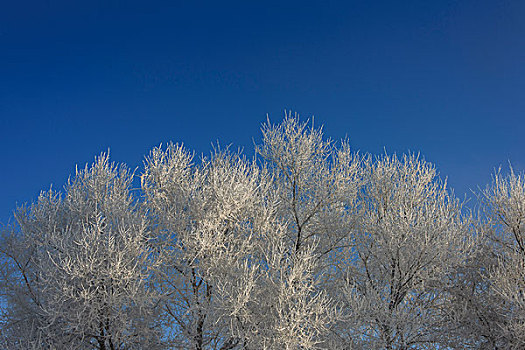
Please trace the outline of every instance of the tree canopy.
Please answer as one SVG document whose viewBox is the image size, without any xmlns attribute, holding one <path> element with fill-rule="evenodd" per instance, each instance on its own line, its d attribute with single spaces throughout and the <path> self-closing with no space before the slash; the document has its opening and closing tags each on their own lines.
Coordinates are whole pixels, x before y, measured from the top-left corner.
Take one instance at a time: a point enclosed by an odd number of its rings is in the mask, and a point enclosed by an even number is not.
<svg viewBox="0 0 525 350">
<path fill-rule="evenodd" d="M 147 155 L 140 173 L 131 172 L 124 164 L 111 163 L 106 153 L 72 176 L 61 192 L 51 189 L 41 193 L 36 202 L 16 209 L 14 224 L 2 227 L 0 251 L 0 345 L 7 349 L 192 349 L 196 350 L 285 349 L 515 349 L 525 346 L 525 175 L 495 173 L 493 183 L 479 194 L 479 211 L 467 211 L 432 165 L 418 154 L 372 156 L 351 150 L 347 141 L 336 142 L 325 138 L 322 131 L 288 113 L 280 124 L 264 123 L 254 159 L 220 146 L 199 160 L 180 143 L 156 147 Z M 140 177 L 140 189 L 131 188 L 135 177 Z"/>
</svg>

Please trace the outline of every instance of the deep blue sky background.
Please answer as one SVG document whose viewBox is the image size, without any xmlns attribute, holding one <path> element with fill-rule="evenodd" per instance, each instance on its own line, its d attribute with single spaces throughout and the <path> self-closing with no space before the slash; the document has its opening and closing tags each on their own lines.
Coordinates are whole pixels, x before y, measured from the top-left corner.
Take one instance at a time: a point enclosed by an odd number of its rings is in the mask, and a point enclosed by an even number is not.
<svg viewBox="0 0 525 350">
<path fill-rule="evenodd" d="M 253 140 L 260 139 L 259 127 L 269 113 L 271 121 L 280 122 L 285 108 L 297 111 L 305 119 L 315 114 L 315 124 L 323 124 L 326 135 L 336 140 L 348 136 L 355 149 L 370 153 L 420 151 L 461 195 L 488 183 L 494 168 L 511 162 L 517 170 L 525 169 L 525 1 L 318 1 L 211 2 L 197 1 L 20 1 L 4 1 L 0 11 L 0 221 L 6 222 L 16 204 L 33 200 L 42 189 L 61 188 L 76 166 L 91 162 L 95 155 L 110 148 L 113 160 L 139 167 L 146 153 L 154 146 L 166 141 L 183 142 L 198 153 L 208 153 L 214 141 L 243 148 L 251 155 Z"/>
</svg>

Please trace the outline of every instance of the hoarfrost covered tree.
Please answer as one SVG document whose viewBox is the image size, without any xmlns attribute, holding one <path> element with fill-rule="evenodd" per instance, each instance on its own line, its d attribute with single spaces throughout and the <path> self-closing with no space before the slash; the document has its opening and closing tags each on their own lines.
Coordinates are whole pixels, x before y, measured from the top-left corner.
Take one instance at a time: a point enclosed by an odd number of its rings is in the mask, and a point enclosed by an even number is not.
<svg viewBox="0 0 525 350">
<path fill-rule="evenodd" d="M 338 148 L 331 140 L 324 140 L 321 128 L 317 129 L 307 123 L 300 123 L 297 116 L 292 117 L 290 112 L 280 125 L 273 125 L 269 122 L 263 126 L 263 143 L 257 147 L 257 152 L 262 156 L 273 175 L 273 190 L 277 199 L 276 214 L 286 227 L 280 242 L 278 251 L 284 250 L 289 257 L 285 262 L 289 265 L 278 267 L 285 274 L 276 282 L 289 287 L 289 277 L 293 276 L 304 288 L 302 298 L 310 302 L 296 303 L 304 308 L 300 312 L 304 315 L 302 319 L 297 319 L 295 324 L 289 326 L 296 331 L 292 338 L 299 339 L 297 332 L 308 334 L 308 345 L 303 348 L 315 348 L 333 346 L 330 328 L 339 321 L 341 315 L 333 298 L 335 280 L 341 277 L 338 268 L 340 261 L 347 259 L 340 254 L 342 248 L 348 246 L 352 240 L 352 233 L 357 205 L 357 195 L 360 183 L 360 157 L 351 153 L 347 143 Z"/>
<path fill-rule="evenodd" d="M 493 184 L 482 193 L 483 197 L 482 203 L 487 220 L 482 227 L 481 234 L 483 239 L 481 243 L 485 254 L 479 258 L 477 267 L 485 288 L 472 299 L 472 303 L 488 302 L 488 307 L 480 312 L 479 317 L 487 323 L 491 325 L 490 329 L 480 332 L 482 342 L 494 348 L 509 349 L 516 349 L 525 347 L 525 182 L 523 174 L 516 174 L 511 167 L 509 175 L 505 176 L 499 170 L 493 177 Z M 472 333 L 473 324 L 469 323 L 464 327 Z"/>
<path fill-rule="evenodd" d="M 268 219 L 263 201 L 266 194 L 265 175 L 256 165 L 243 159 L 239 154 L 218 150 L 209 158 L 203 158 L 199 166 L 193 164 L 192 155 L 181 146 L 171 144 L 165 150 L 156 147 L 147 159 L 145 172 L 142 178 L 142 187 L 146 196 L 145 204 L 152 218 L 156 235 L 155 245 L 158 251 L 157 285 L 163 296 L 166 327 L 172 330 L 170 337 L 172 345 L 180 349 L 230 349 L 243 347 L 250 337 L 243 329 L 246 317 L 246 304 L 253 301 L 252 293 L 258 268 L 254 243 L 258 227 L 266 225 Z"/>
<path fill-rule="evenodd" d="M 75 177 L 67 183 L 64 197 L 54 191 L 43 192 L 36 203 L 27 208 L 21 208 L 16 213 L 17 226 L 4 232 L 1 246 L 3 258 L 1 286 L 6 303 L 2 332 L 3 348 L 34 349 L 155 349 L 158 345 L 154 316 L 155 295 L 146 288 L 149 276 L 148 268 L 147 229 L 145 217 L 138 209 L 130 193 L 133 174 L 123 166 L 117 166 L 109 162 L 108 156 L 103 154 L 89 167 L 77 172 Z"/>
<path fill-rule="evenodd" d="M 401 349 L 434 348 L 440 341 L 441 329 L 447 326 L 442 315 L 449 296 L 443 289 L 443 282 L 450 271 L 466 259 L 467 231 L 461 219 L 460 204 L 446 188 L 446 183 L 440 181 L 433 166 L 414 155 L 409 155 L 402 158 L 385 155 L 374 160 L 370 156 L 364 163 L 364 177 L 367 181 L 359 193 L 362 210 L 359 231 L 355 235 L 355 244 L 346 255 L 355 257 L 348 265 L 346 285 L 341 288 L 345 293 L 351 317 L 346 328 L 346 335 L 349 345 L 361 349 Z"/>
</svg>

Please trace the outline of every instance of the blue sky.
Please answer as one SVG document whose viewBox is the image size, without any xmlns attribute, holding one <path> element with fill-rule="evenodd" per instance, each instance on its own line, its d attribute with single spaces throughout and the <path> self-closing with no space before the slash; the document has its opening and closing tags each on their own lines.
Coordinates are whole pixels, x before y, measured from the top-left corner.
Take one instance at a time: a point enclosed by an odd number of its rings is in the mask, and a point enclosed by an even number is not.
<svg viewBox="0 0 525 350">
<path fill-rule="evenodd" d="M 6 222 L 15 206 L 31 200 L 51 185 L 60 189 L 78 164 L 82 166 L 109 147 L 113 160 L 137 167 L 152 147 L 166 141 L 183 142 L 198 153 L 208 153 L 214 141 L 243 148 L 251 155 L 253 142 L 261 137 L 259 129 L 268 114 L 273 122 L 281 121 L 284 109 L 296 111 L 305 119 L 314 115 L 316 125 L 324 124 L 325 134 L 335 140 L 348 136 L 354 149 L 372 153 L 416 151 L 434 164 L 460 196 L 489 182 L 493 169 L 510 161 L 517 170 L 525 170 L 525 2 L 521 1 L 263 1 L 164 1 L 19 1 L 3 3 L 0 17 L 0 221 Z"/>
</svg>

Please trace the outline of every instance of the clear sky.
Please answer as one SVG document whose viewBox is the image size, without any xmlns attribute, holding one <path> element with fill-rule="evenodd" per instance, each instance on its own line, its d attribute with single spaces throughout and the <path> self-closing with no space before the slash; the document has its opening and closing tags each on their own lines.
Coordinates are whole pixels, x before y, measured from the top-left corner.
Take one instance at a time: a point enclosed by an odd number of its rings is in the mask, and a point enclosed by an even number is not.
<svg viewBox="0 0 525 350">
<path fill-rule="evenodd" d="M 416 151 L 434 164 L 460 196 L 489 182 L 493 169 L 510 161 L 517 170 L 525 170 L 525 1 L 485 0 L 445 1 L 162 1 L 18 1 L 3 1 L 0 12 L 0 221 L 5 222 L 16 205 L 33 200 L 42 189 L 61 188 L 75 168 L 92 161 L 98 153 L 110 149 L 113 160 L 139 168 L 146 153 L 154 146 L 168 141 L 183 142 L 198 153 L 208 153 L 214 141 L 243 148 L 250 155 L 267 113 L 272 121 L 279 122 L 285 109 L 296 111 L 305 119 L 314 115 L 316 125 L 324 124 L 325 135 L 337 140 L 348 136 L 354 149 L 372 153 Z"/>
</svg>

